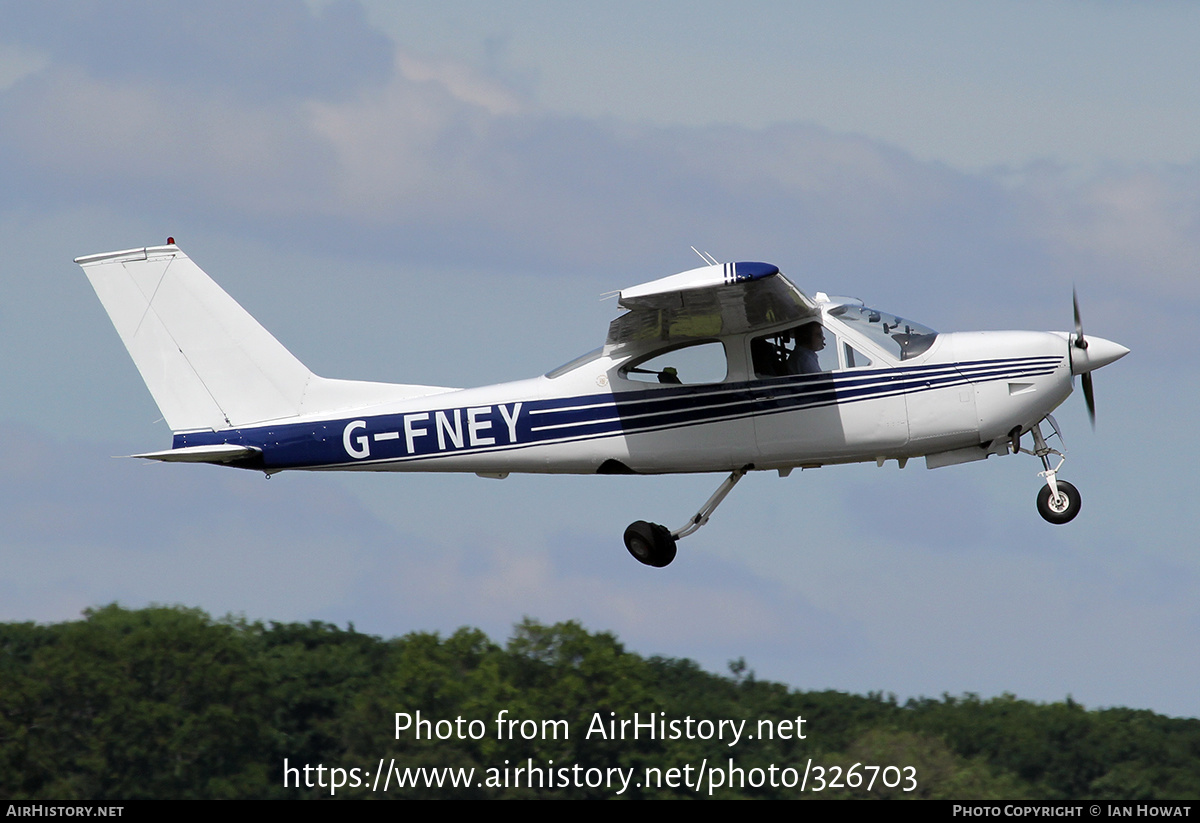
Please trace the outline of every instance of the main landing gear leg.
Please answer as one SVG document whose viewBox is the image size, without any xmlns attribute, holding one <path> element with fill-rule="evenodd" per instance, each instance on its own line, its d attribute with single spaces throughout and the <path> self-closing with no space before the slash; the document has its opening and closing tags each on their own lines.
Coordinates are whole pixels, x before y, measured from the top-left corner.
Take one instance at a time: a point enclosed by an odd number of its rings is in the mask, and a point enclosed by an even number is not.
<svg viewBox="0 0 1200 823">
<path fill-rule="evenodd" d="M 678 540 L 693 533 L 707 523 L 716 509 L 737 483 L 753 466 L 749 464 L 730 474 L 699 511 L 683 526 L 671 532 L 665 526 L 645 521 L 636 521 L 627 528 L 624 534 L 625 545 L 634 558 L 644 564 L 656 567 L 664 567 L 670 564 L 676 556 Z"/>
<path fill-rule="evenodd" d="M 1064 452 L 1048 447 L 1038 422 L 1031 430 L 1034 441 L 1034 451 L 1020 450 L 1036 456 L 1042 461 L 1044 470 L 1038 474 L 1046 480 L 1046 485 L 1038 492 L 1037 505 L 1039 513 L 1045 520 L 1053 524 L 1064 524 L 1071 521 L 1079 512 L 1081 505 L 1081 498 L 1077 489 L 1070 483 L 1057 479 L 1057 474 L 1065 460 Z M 1054 417 L 1048 414 L 1046 418 L 1061 443 L 1063 439 Z M 1050 455 L 1058 456 L 1057 464 L 1051 467 Z"/>
</svg>

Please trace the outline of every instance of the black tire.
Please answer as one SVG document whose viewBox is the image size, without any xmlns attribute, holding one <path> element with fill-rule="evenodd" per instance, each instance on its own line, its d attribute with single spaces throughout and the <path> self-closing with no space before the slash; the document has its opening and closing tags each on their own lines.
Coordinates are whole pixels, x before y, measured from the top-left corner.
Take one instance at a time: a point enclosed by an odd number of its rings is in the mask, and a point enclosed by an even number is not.
<svg viewBox="0 0 1200 823">
<path fill-rule="evenodd" d="M 625 530 L 624 541 L 627 549 L 634 558 L 643 564 L 660 568 L 669 565 L 676 556 L 677 549 L 676 540 L 664 526 L 644 521 L 635 521 Z"/>
<path fill-rule="evenodd" d="M 1052 503 L 1051 498 L 1051 491 L 1048 485 L 1042 487 L 1037 498 L 1037 507 L 1040 515 L 1047 521 L 1053 524 L 1059 525 L 1067 523 L 1074 519 L 1081 509 L 1081 498 L 1077 488 L 1067 482 L 1058 480 L 1057 485 L 1060 498 Z"/>
</svg>

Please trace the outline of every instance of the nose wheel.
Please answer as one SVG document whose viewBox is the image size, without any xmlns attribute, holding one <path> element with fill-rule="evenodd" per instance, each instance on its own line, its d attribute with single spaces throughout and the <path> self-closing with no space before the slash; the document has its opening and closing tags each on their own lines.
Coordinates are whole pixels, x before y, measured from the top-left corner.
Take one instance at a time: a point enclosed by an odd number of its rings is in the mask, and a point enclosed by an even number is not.
<svg viewBox="0 0 1200 823">
<path fill-rule="evenodd" d="M 1057 491 L 1053 491 L 1049 485 L 1043 486 L 1037 497 L 1037 507 L 1040 515 L 1047 521 L 1053 524 L 1064 524 L 1071 521 L 1078 514 L 1081 504 L 1081 499 L 1078 491 L 1074 485 L 1065 481 L 1056 480 Z"/>
<path fill-rule="evenodd" d="M 1039 423 L 1031 427 L 1034 443 L 1033 452 L 1020 448 L 1019 434 L 1013 437 L 1013 450 L 1037 456 L 1042 462 L 1044 470 L 1038 474 L 1045 479 L 1046 485 L 1041 488 L 1037 497 L 1037 506 L 1039 513 L 1047 522 L 1058 525 L 1067 523 L 1075 518 L 1081 508 L 1081 495 L 1073 484 L 1058 479 L 1056 475 L 1065 461 L 1065 445 L 1062 451 L 1048 447 Z M 1057 436 L 1062 444 L 1062 436 L 1052 415 L 1048 415 L 1045 419 L 1053 429 L 1052 436 Z M 1051 454 L 1058 458 L 1056 465 L 1051 466 Z"/>
</svg>

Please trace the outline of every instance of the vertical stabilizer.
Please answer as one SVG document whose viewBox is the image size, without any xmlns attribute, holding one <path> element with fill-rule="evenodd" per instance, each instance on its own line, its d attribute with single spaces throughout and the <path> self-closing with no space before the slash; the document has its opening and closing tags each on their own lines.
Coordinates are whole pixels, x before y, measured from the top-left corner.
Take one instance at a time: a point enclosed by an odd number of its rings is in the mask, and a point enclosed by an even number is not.
<svg viewBox="0 0 1200 823">
<path fill-rule="evenodd" d="M 315 376 L 174 244 L 80 257 L 75 260 L 85 271 L 171 430 L 217 429 L 298 415 L 308 384 Z"/>
</svg>

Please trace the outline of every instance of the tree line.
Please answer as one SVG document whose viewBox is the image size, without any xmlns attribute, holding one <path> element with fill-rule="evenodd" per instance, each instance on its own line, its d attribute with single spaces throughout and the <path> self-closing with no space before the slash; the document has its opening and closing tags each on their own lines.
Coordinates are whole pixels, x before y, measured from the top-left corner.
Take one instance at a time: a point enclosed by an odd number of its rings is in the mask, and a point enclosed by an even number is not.
<svg viewBox="0 0 1200 823">
<path fill-rule="evenodd" d="M 739 659 L 725 676 L 707 672 L 690 660 L 639 656 L 608 632 L 589 632 L 573 621 L 549 626 L 525 619 L 502 646 L 474 628 L 444 636 L 420 632 L 389 640 L 321 622 L 283 624 L 214 618 L 196 609 L 156 607 L 130 611 L 115 604 L 85 612 L 83 620 L 50 625 L 0 623 L 0 795 L 10 799 L 299 798 L 332 796 L 327 778 L 317 785 L 316 767 L 379 771 L 456 768 L 477 770 L 472 785 L 377 790 L 370 779 L 338 788 L 335 797 L 614 797 L 609 786 L 512 784 L 512 770 L 525 764 L 595 774 L 616 768 L 637 775 L 733 763 L 750 779 L 712 791 L 715 797 L 1019 799 L 1183 799 L 1200 797 L 1200 721 L 1123 708 L 1088 710 L 1072 700 L 1042 705 L 1007 695 L 986 700 L 970 695 L 897 701 L 893 695 L 801 691 L 757 679 Z M 640 786 L 631 783 L 623 797 L 705 797 L 710 791 L 681 779 Z M 745 721 L 744 730 L 756 734 L 761 719 L 781 734 L 730 744 L 720 720 Z M 593 723 L 634 719 L 643 722 L 637 738 L 587 732 Z M 285 785 L 284 760 L 293 769 L 309 768 L 310 785 Z M 397 732 L 397 712 L 413 721 L 418 710 L 427 722 L 418 741 L 414 725 Z M 650 720 L 677 721 L 676 735 L 647 733 Z M 811 763 L 804 793 L 780 769 L 804 770 Z M 488 785 L 482 776 L 504 767 L 507 783 Z M 893 778 L 912 766 L 915 785 Z M 754 780 L 774 767 L 781 780 Z M 822 767 L 820 792 L 813 766 Z"/>
</svg>

